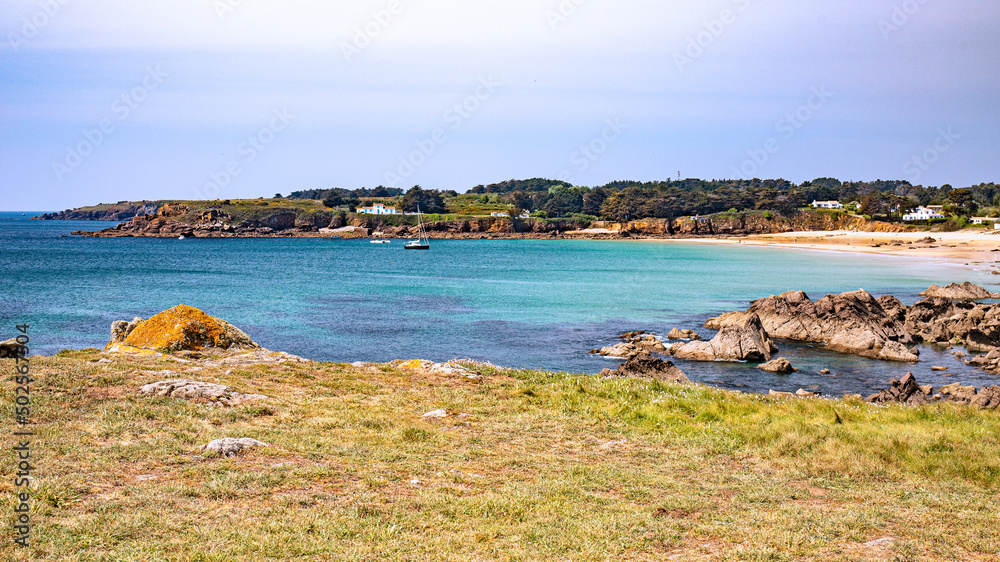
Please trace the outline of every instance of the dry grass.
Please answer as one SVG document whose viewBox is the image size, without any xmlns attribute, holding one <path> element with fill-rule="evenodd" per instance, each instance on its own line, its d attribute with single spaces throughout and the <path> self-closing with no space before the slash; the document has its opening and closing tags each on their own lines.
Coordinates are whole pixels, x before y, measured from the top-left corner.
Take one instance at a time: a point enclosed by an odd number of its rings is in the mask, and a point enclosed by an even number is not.
<svg viewBox="0 0 1000 562">
<path fill-rule="evenodd" d="M 34 495 L 35 536 L 30 550 L 15 550 L 7 539 L 0 549 L 3 559 L 26 560 L 801 560 L 1000 560 L 997 495 L 1000 478 L 1000 414 L 945 405 L 911 409 L 822 400 L 784 400 L 742 395 L 701 387 L 663 386 L 655 383 L 486 368 L 484 383 L 389 368 L 318 364 L 216 368 L 156 358 L 117 359 L 106 364 L 96 349 L 34 359 L 37 474 Z M 275 400 L 228 409 L 136 395 L 143 384 L 177 376 L 231 385 L 241 391 L 267 394 Z M 236 459 L 210 458 L 196 451 L 199 445 L 224 436 L 256 438 L 272 445 Z M 5 517 L 12 512 L 11 462 L 0 461 Z M 4 417 L 12 418 L 13 363 L 4 360 Z M 429 423 L 421 414 L 441 408 L 470 415 Z"/>
</svg>

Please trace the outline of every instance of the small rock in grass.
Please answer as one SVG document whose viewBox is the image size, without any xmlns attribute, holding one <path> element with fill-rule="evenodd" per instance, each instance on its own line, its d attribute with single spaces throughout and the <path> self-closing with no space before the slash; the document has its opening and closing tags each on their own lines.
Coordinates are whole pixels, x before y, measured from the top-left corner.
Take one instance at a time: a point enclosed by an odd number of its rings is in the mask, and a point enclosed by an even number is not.
<svg viewBox="0 0 1000 562">
<path fill-rule="evenodd" d="M 237 456 L 248 450 L 258 447 L 269 447 L 269 445 L 260 441 L 250 438 L 226 438 L 215 440 L 201 447 L 202 451 L 215 453 L 220 456 L 231 457 Z"/>
</svg>

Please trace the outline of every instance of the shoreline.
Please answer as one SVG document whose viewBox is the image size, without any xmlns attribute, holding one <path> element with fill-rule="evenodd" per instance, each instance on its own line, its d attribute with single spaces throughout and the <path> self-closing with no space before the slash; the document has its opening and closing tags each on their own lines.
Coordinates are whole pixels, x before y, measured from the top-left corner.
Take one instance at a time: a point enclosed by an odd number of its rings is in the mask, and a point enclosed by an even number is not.
<svg viewBox="0 0 1000 562">
<path fill-rule="evenodd" d="M 965 267 L 979 266 L 974 269 L 981 271 L 996 271 L 1000 276 L 1000 235 L 964 231 L 943 232 L 878 233 L 843 231 L 811 231 L 718 238 L 710 237 L 653 239 L 642 239 L 648 242 L 684 242 L 723 245 L 735 245 L 860 254 L 912 258 L 936 262 L 942 262 Z M 936 241 L 932 243 L 923 242 L 928 236 Z"/>
</svg>

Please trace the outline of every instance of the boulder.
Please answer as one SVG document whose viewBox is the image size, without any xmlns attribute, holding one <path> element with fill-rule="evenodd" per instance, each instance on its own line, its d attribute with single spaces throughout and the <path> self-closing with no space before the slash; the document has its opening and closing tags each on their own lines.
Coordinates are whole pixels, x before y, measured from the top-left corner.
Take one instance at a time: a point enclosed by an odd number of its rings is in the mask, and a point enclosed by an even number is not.
<svg viewBox="0 0 1000 562">
<path fill-rule="evenodd" d="M 15 338 L 6 341 L 0 342 L 0 358 L 16 358 L 23 357 L 24 354 L 23 347 Z"/>
<path fill-rule="evenodd" d="M 995 410 L 1000 408 L 1000 387 L 994 385 L 992 386 L 981 389 L 974 399 L 971 400 L 970 404 L 974 407 L 981 409 L 988 409 Z"/>
<path fill-rule="evenodd" d="M 787 374 L 797 371 L 786 358 L 778 358 L 758 366 L 758 369 L 779 374 Z"/>
<path fill-rule="evenodd" d="M 131 323 L 114 323 L 112 330 L 112 339 L 104 350 L 111 352 L 138 350 L 165 351 L 169 352 L 188 351 L 197 351 L 210 349 L 225 350 L 258 350 L 263 349 L 250 339 L 248 335 L 226 321 L 211 316 L 196 308 L 185 305 L 179 305 L 143 321 L 138 318 Z M 119 340 L 114 339 L 121 336 L 127 332 L 126 336 Z"/>
<path fill-rule="evenodd" d="M 636 378 L 651 379 L 664 382 L 686 384 L 691 382 L 685 374 L 672 363 L 659 358 L 655 358 L 647 354 L 634 357 L 619 366 L 617 370 L 606 369 L 599 374 L 605 377 L 614 376 Z"/>
<path fill-rule="evenodd" d="M 881 391 L 880 393 L 870 396 L 867 401 L 873 403 L 898 403 L 910 405 L 919 405 L 928 403 L 930 400 L 927 395 L 923 392 L 912 373 L 908 373 L 899 380 L 892 380 L 890 389 Z"/>
<path fill-rule="evenodd" d="M 953 283 L 943 287 L 932 285 L 925 291 L 920 293 L 921 296 L 932 298 L 939 298 L 951 300 L 958 300 L 962 301 L 988 299 L 1000 299 L 1000 294 L 991 292 L 983 287 L 970 282 L 966 282 L 961 284 Z"/>
<path fill-rule="evenodd" d="M 713 339 L 707 342 L 701 341 L 674 344 L 669 350 L 670 354 L 678 358 L 699 361 L 770 361 L 772 353 L 778 350 L 761 324 L 761 319 L 753 313 L 741 318 L 741 323 L 724 325 Z"/>
<path fill-rule="evenodd" d="M 181 379 L 172 379 L 146 385 L 140 390 L 140 394 L 150 396 L 163 396 L 178 399 L 207 403 L 219 406 L 232 407 L 248 402 L 268 399 L 267 396 L 256 394 L 246 394 L 238 392 L 228 386 Z"/>
<path fill-rule="evenodd" d="M 689 329 L 682 330 L 675 328 L 668 333 L 667 339 L 670 340 L 702 340 L 701 336 L 694 331 Z"/>
<path fill-rule="evenodd" d="M 110 344 L 123 343 L 127 337 L 128 337 L 138 324 L 142 322 L 142 318 L 136 317 L 131 322 L 127 321 L 116 321 L 111 324 L 111 333 Z"/>
<path fill-rule="evenodd" d="M 803 291 L 792 291 L 758 300 L 745 312 L 734 312 L 710 319 L 705 324 L 706 328 L 719 329 L 745 322 L 750 315 L 758 316 L 764 329 L 771 337 L 800 341 L 824 343 L 829 350 L 885 360 L 915 362 L 920 359 L 908 347 L 915 342 L 901 322 L 883 308 L 880 302 L 864 290 L 836 295 L 829 295 L 813 303 Z"/>
<path fill-rule="evenodd" d="M 213 453 L 220 456 L 233 457 L 240 455 L 249 450 L 258 447 L 269 447 L 269 445 L 260 441 L 249 438 L 225 438 L 223 439 L 215 440 L 201 447 L 200 450 L 207 452 Z"/>
<path fill-rule="evenodd" d="M 976 398 L 978 394 L 977 389 L 973 386 L 964 386 L 959 383 L 954 383 L 940 388 L 939 392 L 942 396 L 954 401 L 968 404 L 973 402 Z"/>
</svg>

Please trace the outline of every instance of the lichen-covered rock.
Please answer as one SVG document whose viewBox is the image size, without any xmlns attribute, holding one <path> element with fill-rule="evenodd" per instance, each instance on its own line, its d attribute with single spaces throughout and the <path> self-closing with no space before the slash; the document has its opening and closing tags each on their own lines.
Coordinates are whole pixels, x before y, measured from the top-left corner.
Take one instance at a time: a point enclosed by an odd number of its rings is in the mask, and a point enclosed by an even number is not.
<svg viewBox="0 0 1000 562">
<path fill-rule="evenodd" d="M 224 385 L 194 381 L 183 379 L 172 379 L 149 384 L 141 388 L 140 394 L 150 396 L 162 396 L 199 402 L 204 402 L 219 406 L 232 407 L 251 401 L 268 400 L 267 396 L 256 394 L 246 394 L 238 392 L 234 389 Z"/>
<path fill-rule="evenodd" d="M 659 358 L 655 358 L 647 354 L 643 354 L 631 358 L 620 366 L 617 370 L 606 369 L 599 374 L 605 377 L 613 376 L 652 379 L 664 382 L 686 384 L 691 382 L 685 374 L 672 363 Z"/>
<path fill-rule="evenodd" d="M 741 319 L 741 323 L 722 326 L 717 335 L 710 341 L 695 341 L 674 344 L 668 352 L 675 357 L 696 361 L 769 361 L 777 348 L 762 325 L 759 317 L 752 313 Z"/>
<path fill-rule="evenodd" d="M 707 320 L 705 327 L 715 329 L 743 323 L 750 314 L 756 314 L 769 336 L 781 339 L 824 343 L 829 350 L 885 360 L 915 362 L 920 358 L 907 346 L 913 344 L 913 339 L 900 322 L 883 308 L 879 301 L 863 290 L 836 295 L 829 295 L 813 303 L 803 291 L 792 291 L 755 301 L 747 311 L 730 313 Z"/>
<path fill-rule="evenodd" d="M 1000 294 L 994 293 L 989 291 L 983 287 L 970 282 L 966 282 L 961 284 L 953 283 L 943 287 L 932 285 L 925 291 L 919 294 L 929 298 L 940 298 L 952 300 L 970 300 L 993 299 L 1000 299 Z"/>
<path fill-rule="evenodd" d="M 185 305 L 179 305 L 143 321 L 138 318 L 131 323 L 114 323 L 112 330 L 112 339 L 105 349 L 110 352 L 127 351 L 131 349 L 174 352 L 181 351 L 197 351 L 205 349 L 234 350 L 257 350 L 261 349 L 247 334 L 225 321 L 211 316 L 196 308 Z M 119 341 L 113 338 L 123 336 L 127 332 L 126 336 Z"/>
<path fill-rule="evenodd" d="M 758 369 L 779 374 L 787 374 L 797 371 L 786 358 L 778 358 L 758 366 Z"/>
<path fill-rule="evenodd" d="M 226 438 L 215 440 L 201 447 L 202 451 L 208 452 L 227 457 L 234 457 L 240 455 L 249 450 L 258 447 L 269 447 L 269 445 L 260 441 L 250 438 Z"/>
</svg>

